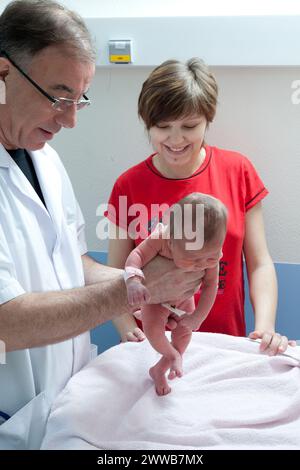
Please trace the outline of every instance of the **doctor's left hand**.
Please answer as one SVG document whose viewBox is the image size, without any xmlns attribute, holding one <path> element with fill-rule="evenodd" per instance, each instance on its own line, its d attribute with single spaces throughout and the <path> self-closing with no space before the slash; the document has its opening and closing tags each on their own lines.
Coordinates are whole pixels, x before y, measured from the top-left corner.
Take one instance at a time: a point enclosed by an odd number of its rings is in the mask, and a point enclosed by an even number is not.
<svg viewBox="0 0 300 470">
<path fill-rule="evenodd" d="M 296 341 L 292 340 L 288 340 L 287 336 L 282 336 L 278 333 L 265 331 L 255 330 L 249 334 L 249 338 L 254 339 L 261 339 L 260 352 L 265 352 L 272 356 L 277 354 L 282 353 L 286 350 L 288 346 L 296 346 Z"/>
</svg>

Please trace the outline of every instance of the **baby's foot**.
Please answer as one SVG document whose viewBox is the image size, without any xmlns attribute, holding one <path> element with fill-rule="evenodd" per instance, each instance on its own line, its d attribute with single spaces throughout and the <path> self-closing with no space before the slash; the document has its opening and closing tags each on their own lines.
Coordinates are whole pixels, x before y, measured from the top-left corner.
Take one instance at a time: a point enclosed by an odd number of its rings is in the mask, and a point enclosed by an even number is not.
<svg viewBox="0 0 300 470">
<path fill-rule="evenodd" d="M 156 391 L 157 395 L 162 396 L 166 395 L 171 392 L 171 387 L 169 386 L 164 373 L 161 372 L 160 368 L 156 365 L 151 368 L 150 367 L 149 373 L 155 384 Z"/>
<path fill-rule="evenodd" d="M 172 361 L 169 374 L 168 377 L 171 380 L 175 379 L 177 377 L 182 377 L 183 373 L 182 366 L 182 357 L 180 353 L 178 352 L 176 355 L 175 359 Z"/>
</svg>

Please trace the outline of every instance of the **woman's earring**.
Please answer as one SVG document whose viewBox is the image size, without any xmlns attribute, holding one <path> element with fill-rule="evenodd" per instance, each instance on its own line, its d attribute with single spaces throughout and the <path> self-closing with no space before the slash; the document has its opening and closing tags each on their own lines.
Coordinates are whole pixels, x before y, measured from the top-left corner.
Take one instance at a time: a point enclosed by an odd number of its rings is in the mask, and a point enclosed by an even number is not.
<svg viewBox="0 0 300 470">
<path fill-rule="evenodd" d="M 0 80 L 0 104 L 6 104 L 6 86 L 4 80 Z"/>
</svg>

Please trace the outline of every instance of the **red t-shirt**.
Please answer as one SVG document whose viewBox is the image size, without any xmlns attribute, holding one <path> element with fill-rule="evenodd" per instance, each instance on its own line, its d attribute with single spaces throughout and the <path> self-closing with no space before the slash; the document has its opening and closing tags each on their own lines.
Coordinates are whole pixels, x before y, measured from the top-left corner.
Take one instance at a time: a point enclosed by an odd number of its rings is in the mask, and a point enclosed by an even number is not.
<svg viewBox="0 0 300 470">
<path fill-rule="evenodd" d="M 265 197 L 268 192 L 251 162 L 244 156 L 236 152 L 219 149 L 215 147 L 206 146 L 206 157 L 200 168 L 190 177 L 181 179 L 171 179 L 163 176 L 154 166 L 152 161 L 153 155 L 137 165 L 129 169 L 118 178 L 111 193 L 107 215 L 112 222 L 119 226 L 137 234 L 136 245 L 152 231 L 160 219 L 167 206 L 159 208 L 162 204 L 172 205 L 190 193 L 199 192 L 209 194 L 221 200 L 226 206 L 228 210 L 228 228 L 223 248 L 223 257 L 220 262 L 219 287 L 215 303 L 207 318 L 201 326 L 200 331 L 214 332 L 240 336 L 245 336 L 243 260 L 242 254 L 245 226 L 245 213 Z M 195 298 L 196 303 L 200 294 L 196 293 Z"/>
</svg>

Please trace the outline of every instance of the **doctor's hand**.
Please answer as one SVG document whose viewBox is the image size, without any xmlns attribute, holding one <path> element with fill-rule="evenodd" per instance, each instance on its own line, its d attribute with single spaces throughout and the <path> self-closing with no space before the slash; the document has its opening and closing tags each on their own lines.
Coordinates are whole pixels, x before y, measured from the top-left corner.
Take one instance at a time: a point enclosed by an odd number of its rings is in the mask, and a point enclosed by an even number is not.
<svg viewBox="0 0 300 470">
<path fill-rule="evenodd" d="M 275 355 L 279 353 L 283 353 L 287 349 L 288 345 L 292 346 L 296 346 L 296 341 L 292 340 L 288 340 L 287 336 L 282 336 L 276 332 L 272 332 L 256 330 L 249 334 L 249 339 L 261 339 L 260 352 L 267 352 L 270 356 Z"/>
<path fill-rule="evenodd" d="M 201 272 L 193 272 L 177 268 L 172 260 L 159 256 L 157 256 L 147 264 L 143 269 L 145 277 L 145 283 L 150 293 L 150 303 L 156 304 L 166 302 L 173 303 L 175 304 L 177 300 L 192 297 L 199 288 L 201 280 Z"/>
</svg>

